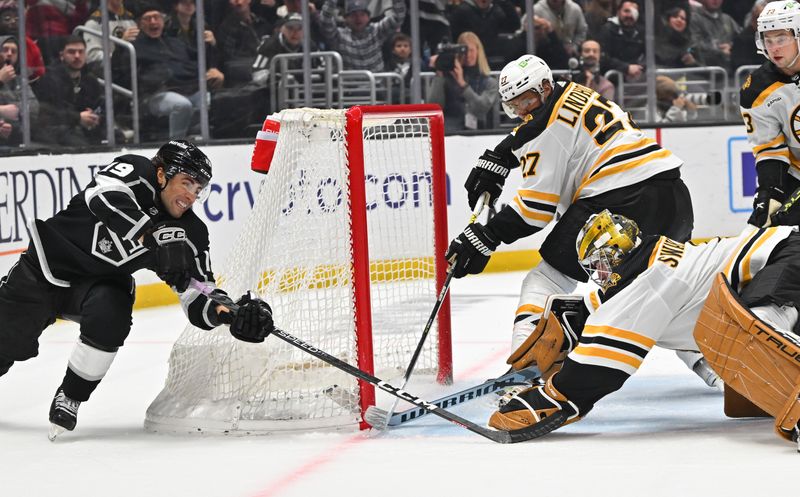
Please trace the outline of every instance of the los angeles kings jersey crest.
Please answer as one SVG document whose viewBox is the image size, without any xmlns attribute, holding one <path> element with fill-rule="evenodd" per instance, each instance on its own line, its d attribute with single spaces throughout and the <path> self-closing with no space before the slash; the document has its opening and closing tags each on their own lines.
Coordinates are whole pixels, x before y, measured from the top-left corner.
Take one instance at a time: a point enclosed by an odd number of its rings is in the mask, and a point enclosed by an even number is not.
<svg viewBox="0 0 800 497">
<path fill-rule="evenodd" d="M 187 241 L 195 254 L 196 278 L 202 281 L 213 281 L 208 254 L 209 241 L 206 225 L 190 210 L 176 221 L 162 207 L 159 199 L 155 168 L 147 158 L 134 155 L 124 155 L 99 171 L 91 183 L 81 192 L 72 198 L 67 208 L 46 221 L 34 220 L 30 225 L 31 240 L 40 266 L 48 281 L 59 286 L 69 286 L 70 281 L 78 278 L 125 274 L 129 275 L 140 269 L 154 267 L 154 257 L 139 241 L 143 234 L 158 222 L 169 220 L 177 222 L 186 230 Z"/>
<path fill-rule="evenodd" d="M 577 199 L 589 197 L 637 183 L 665 171 L 680 167 L 683 162 L 642 132 L 628 114 L 617 105 L 590 89 L 572 82 L 558 81 L 545 106 L 536 110 L 495 149 L 510 162 L 519 164 L 523 179 L 523 183 L 512 203 L 513 209 L 531 226 L 542 228 Z"/>
</svg>

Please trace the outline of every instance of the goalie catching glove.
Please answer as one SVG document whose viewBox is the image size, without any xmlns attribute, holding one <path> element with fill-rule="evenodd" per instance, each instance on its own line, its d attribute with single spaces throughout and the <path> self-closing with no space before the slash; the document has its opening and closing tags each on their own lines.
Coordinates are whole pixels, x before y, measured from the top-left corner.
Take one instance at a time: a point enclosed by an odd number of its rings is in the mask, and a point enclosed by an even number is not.
<svg viewBox="0 0 800 497">
<path fill-rule="evenodd" d="M 220 323 L 228 324 L 231 335 L 240 340 L 252 343 L 262 343 L 268 335 L 274 331 L 274 326 L 271 307 L 264 301 L 258 298 L 254 298 L 249 291 L 236 302 L 238 309 L 234 312 L 219 312 Z"/>
<path fill-rule="evenodd" d="M 484 193 L 489 193 L 488 205 L 492 206 L 499 197 L 502 192 L 503 185 L 510 172 L 510 168 L 506 165 L 506 161 L 500 154 L 488 149 L 479 158 L 477 163 L 470 173 L 464 185 L 468 195 L 468 201 L 470 208 L 474 210 L 480 196 Z"/>
<path fill-rule="evenodd" d="M 516 394 L 504 405 L 492 414 L 489 420 L 489 426 L 502 431 L 511 431 L 523 429 L 541 430 L 540 436 L 546 434 L 562 426 L 582 419 L 578 407 L 554 387 L 553 382 L 554 375 L 544 385 L 532 387 Z"/>
<path fill-rule="evenodd" d="M 155 266 L 154 270 L 160 279 L 179 292 L 184 292 L 189 285 L 192 275 L 192 270 L 195 265 L 194 252 L 188 243 L 185 230 L 174 221 L 166 221 L 155 226 L 143 236 L 142 243 L 155 256 Z"/>
<path fill-rule="evenodd" d="M 500 245 L 490 228 L 473 222 L 455 239 L 451 243 L 445 257 L 452 265 L 451 270 L 455 278 L 460 278 L 470 274 L 480 274 L 486 266 L 492 253 Z"/>
</svg>

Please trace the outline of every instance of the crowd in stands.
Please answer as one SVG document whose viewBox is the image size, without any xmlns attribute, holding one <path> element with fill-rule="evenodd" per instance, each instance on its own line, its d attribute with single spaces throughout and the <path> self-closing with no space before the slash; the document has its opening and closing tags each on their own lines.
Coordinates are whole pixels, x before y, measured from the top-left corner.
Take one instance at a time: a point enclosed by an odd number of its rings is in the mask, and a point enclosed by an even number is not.
<svg viewBox="0 0 800 497">
<path fill-rule="evenodd" d="M 205 97 L 214 138 L 251 136 L 248 124 L 259 123 L 267 112 L 270 59 L 278 54 L 303 52 L 302 2 L 309 1 L 311 50 L 338 51 L 345 69 L 397 73 L 410 85 L 412 44 L 407 0 L 205 0 L 204 44 L 207 93 L 198 88 L 198 43 L 195 0 L 108 0 L 110 35 L 134 45 L 138 74 L 130 75 L 129 52 L 113 44 L 105 55 L 100 38 L 87 32 L 72 34 L 77 26 L 100 32 L 101 18 L 98 0 L 25 0 L 27 72 L 33 91 L 29 113 L 34 141 L 64 145 L 100 144 L 105 137 L 103 61 L 110 56 L 114 83 L 127 89 L 137 77 L 144 132 L 154 139 L 197 135 L 199 106 Z M 644 2 L 632 0 L 535 0 L 532 15 L 526 14 L 524 0 L 419 0 L 422 71 L 435 73 L 424 97 L 443 106 L 449 131 L 492 127 L 488 115 L 497 104 L 497 81 L 490 74 L 527 51 L 527 31 L 533 28 L 536 51 L 554 70 L 571 70 L 574 79 L 613 99 L 615 81 L 602 76 L 609 70 L 617 70 L 627 84 L 645 79 Z M 722 67 L 731 74 L 741 65 L 761 64 L 765 59 L 754 51 L 755 19 L 768 0 L 655 0 L 657 66 L 665 68 Z M 4 65 L 0 70 L 0 147 L 20 144 L 20 114 L 18 23 L 18 0 L 0 0 L 0 33 Z M 130 100 L 116 96 L 114 108 L 120 139 L 125 139 L 124 128 L 130 128 Z M 664 98 L 663 105 L 680 105 L 680 94 L 671 83 L 661 80 Z M 673 111 L 669 115 L 676 119 L 688 113 Z"/>
</svg>

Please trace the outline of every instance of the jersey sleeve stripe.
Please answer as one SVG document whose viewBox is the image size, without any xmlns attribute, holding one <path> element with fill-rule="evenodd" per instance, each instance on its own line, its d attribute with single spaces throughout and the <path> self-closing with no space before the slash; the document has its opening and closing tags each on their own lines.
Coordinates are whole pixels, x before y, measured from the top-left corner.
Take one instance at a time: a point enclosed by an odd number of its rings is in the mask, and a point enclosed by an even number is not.
<svg viewBox="0 0 800 497">
<path fill-rule="evenodd" d="M 590 305 L 589 308 L 592 312 L 596 311 L 600 306 L 601 303 L 597 292 L 596 290 L 589 293 L 588 297 L 588 301 Z"/>
<path fill-rule="evenodd" d="M 544 309 L 540 307 L 533 304 L 523 304 L 516 310 L 515 317 L 515 323 L 527 318 L 535 314 L 543 314 Z"/>
<path fill-rule="evenodd" d="M 618 146 L 608 150 L 601 154 L 600 156 L 591 167 L 591 171 L 593 171 L 600 165 L 605 163 L 610 158 L 650 146 L 657 143 L 653 139 L 646 137 L 636 142 Z"/>
<path fill-rule="evenodd" d="M 753 150 L 754 156 L 768 149 L 774 149 L 786 144 L 785 135 L 781 134 L 776 137 L 776 138 L 769 142 L 764 144 L 758 145 L 753 146 Z"/>
<path fill-rule="evenodd" d="M 598 336 L 594 337 L 586 337 L 581 339 L 581 344 L 587 346 L 592 345 L 605 346 L 609 348 L 618 349 L 636 355 L 643 359 L 646 356 L 650 349 L 642 347 L 633 343 L 620 340 L 617 340 L 603 336 Z"/>
<path fill-rule="evenodd" d="M 725 271 L 733 288 L 740 291 L 751 281 L 754 275 L 764 267 L 776 246 L 792 232 L 793 227 L 781 226 L 762 229 L 755 232 L 744 245 L 740 245 L 731 257 L 733 264 Z"/>
<path fill-rule="evenodd" d="M 659 147 L 646 155 L 640 159 L 620 164 L 616 166 L 607 168 L 592 177 L 580 185 L 573 197 L 573 202 L 579 198 L 582 190 L 594 182 L 609 176 L 617 174 L 639 167 L 652 161 L 665 158 L 672 155 L 670 151 Z"/>
<path fill-rule="evenodd" d="M 762 91 L 754 101 L 751 108 L 759 107 L 769 96 L 772 93 L 784 85 L 785 83 L 777 81 Z"/>
<path fill-rule="evenodd" d="M 626 341 L 636 344 L 648 350 L 654 346 L 656 341 L 649 337 L 638 333 L 609 326 L 603 326 L 587 325 L 584 329 L 582 336 L 587 338 L 598 336 L 603 336 Z"/>
<path fill-rule="evenodd" d="M 608 350 L 598 347 L 594 347 L 579 345 L 569 355 L 570 359 L 583 364 L 590 364 L 620 370 L 629 374 L 633 374 L 639 368 L 643 361 L 642 359 L 632 357 L 621 352 L 612 350 Z"/>
<path fill-rule="evenodd" d="M 523 203 L 518 196 L 513 199 L 518 212 L 528 224 L 534 224 L 543 227 L 555 218 L 552 213 L 544 213 L 533 210 Z"/>
<path fill-rule="evenodd" d="M 730 283 L 732 288 L 739 290 L 739 265 L 742 259 L 750 248 L 753 242 L 764 230 L 763 228 L 761 229 L 755 230 L 742 240 L 730 257 L 724 272 Z"/>
<path fill-rule="evenodd" d="M 518 195 L 526 200 L 538 200 L 552 203 L 557 204 L 560 199 L 560 195 L 529 190 L 521 189 L 518 191 Z"/>
</svg>

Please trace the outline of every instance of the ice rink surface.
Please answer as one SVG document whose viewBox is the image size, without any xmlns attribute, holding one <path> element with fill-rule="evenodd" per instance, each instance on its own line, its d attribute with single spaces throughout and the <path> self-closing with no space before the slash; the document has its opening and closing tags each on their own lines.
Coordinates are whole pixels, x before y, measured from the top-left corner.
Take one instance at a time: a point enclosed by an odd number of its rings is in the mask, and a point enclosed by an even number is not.
<svg viewBox="0 0 800 497">
<path fill-rule="evenodd" d="M 370 492 L 377 496 L 423 495 L 500 497 L 505 495 L 554 496 L 796 496 L 794 481 L 800 462 L 795 446 L 776 437 L 769 419 L 731 420 L 723 416 L 721 393 L 704 385 L 671 351 L 653 349 L 640 371 L 617 392 L 599 402 L 587 418 L 537 441 L 501 446 L 432 416 L 377 435 L 367 432 L 290 433 L 258 437 L 182 436 L 145 433 L 142 428 L 145 409 L 163 386 L 171 344 L 183 328 L 184 318 L 178 306 L 135 312 L 132 334 L 90 402 L 81 405 L 77 429 L 52 443 L 47 440 L 49 403 L 62 377 L 77 334 L 77 325 L 60 322 L 43 333 L 39 357 L 14 366 L 0 382 L 0 496 L 241 497 L 292 496 L 345 496 Z M 447 387 L 425 380 L 413 382 L 407 390 L 429 400 L 503 373 L 522 273 L 506 273 L 470 277 L 453 283 L 452 301 L 455 384 Z M 455 412 L 477 422 L 485 422 L 494 407 L 490 400 L 480 399 L 456 408 Z M 383 397 L 379 403 L 386 408 L 391 400 Z"/>
</svg>

